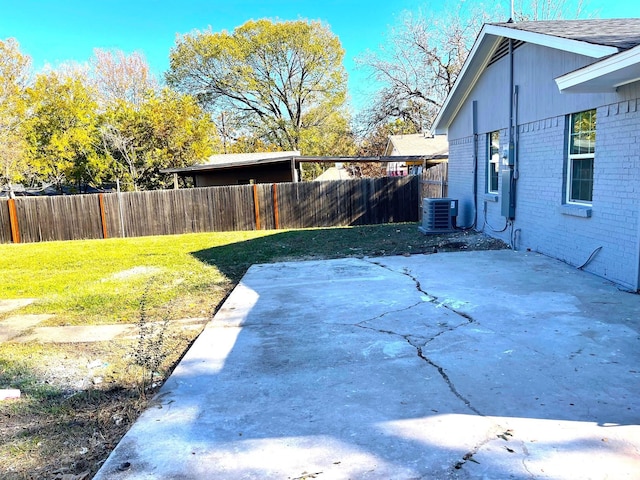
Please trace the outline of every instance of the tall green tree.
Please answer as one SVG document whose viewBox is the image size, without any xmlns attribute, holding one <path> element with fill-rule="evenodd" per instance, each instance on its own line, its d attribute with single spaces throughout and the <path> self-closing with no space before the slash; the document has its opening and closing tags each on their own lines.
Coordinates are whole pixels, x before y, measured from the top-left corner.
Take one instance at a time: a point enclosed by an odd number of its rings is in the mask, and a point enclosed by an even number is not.
<svg viewBox="0 0 640 480">
<path fill-rule="evenodd" d="M 309 156 L 350 156 L 354 155 L 356 148 L 355 140 L 352 134 L 348 118 L 340 112 L 336 112 L 328 116 L 321 126 L 313 126 L 313 122 L 309 122 L 311 126 L 301 133 L 300 146 L 300 151 Z M 308 163 L 306 162 L 302 164 L 302 179 L 305 181 L 313 180 L 329 168 L 330 164 L 324 163 Z"/>
<path fill-rule="evenodd" d="M 97 93 L 100 116 L 100 135 L 102 150 L 112 161 L 110 176 L 121 181 L 123 188 L 133 190 L 163 188 L 167 183 L 165 176 L 158 171 L 163 168 L 186 166 L 205 158 L 218 149 L 218 136 L 209 115 L 196 103 L 193 97 L 165 89 L 160 89 L 143 55 L 137 52 L 128 55 L 119 50 L 98 50 L 94 51 L 89 78 Z"/>
<path fill-rule="evenodd" d="M 148 92 L 143 101 L 137 106 L 127 102 L 122 102 L 105 113 L 101 129 L 101 136 L 104 148 L 115 162 L 115 176 L 122 180 L 125 188 L 133 190 L 163 188 L 168 187 L 169 179 L 159 171 L 165 168 L 184 167 L 205 159 L 213 153 L 220 151 L 221 145 L 214 125 L 209 115 L 188 95 L 183 95 L 166 88 L 158 93 Z"/>
<path fill-rule="evenodd" d="M 249 131 L 249 136 L 257 136 L 286 150 L 299 150 L 303 133 L 310 128 L 321 128 L 334 111 L 343 108 L 346 97 L 346 75 L 343 65 L 344 52 L 338 39 L 327 26 L 319 22 L 300 21 L 274 22 L 265 19 L 246 23 L 231 32 L 198 31 L 179 37 L 170 54 L 170 68 L 166 75 L 167 83 L 182 92 L 192 94 L 218 118 L 220 111 L 232 111 L 241 117 L 243 127 Z"/>
<path fill-rule="evenodd" d="M 337 111 L 323 116 L 323 121 L 316 124 L 312 118 L 308 119 L 308 128 L 302 131 L 300 136 L 299 147 L 302 152 L 306 155 L 323 156 L 350 156 L 354 154 L 356 147 L 350 124 L 349 117 L 340 111 Z"/>
<path fill-rule="evenodd" d="M 57 72 L 49 72 L 38 75 L 33 86 L 27 90 L 31 112 L 26 122 L 29 147 L 29 162 L 41 179 L 53 183 L 61 192 L 65 184 L 75 185 L 80 192 L 88 184 L 99 184 L 107 173 L 108 165 L 103 156 L 99 154 L 99 138 L 97 108 L 95 92 L 90 89 L 80 77 L 65 76 Z"/>
<path fill-rule="evenodd" d="M 7 186 L 10 196 L 13 196 L 13 184 L 22 180 L 28 170 L 25 153 L 26 149 L 23 129 L 27 106 L 26 97 L 26 90 L 30 76 L 30 59 L 21 53 L 18 42 L 14 39 L 10 38 L 4 41 L 0 40 L 0 187 Z"/>
</svg>

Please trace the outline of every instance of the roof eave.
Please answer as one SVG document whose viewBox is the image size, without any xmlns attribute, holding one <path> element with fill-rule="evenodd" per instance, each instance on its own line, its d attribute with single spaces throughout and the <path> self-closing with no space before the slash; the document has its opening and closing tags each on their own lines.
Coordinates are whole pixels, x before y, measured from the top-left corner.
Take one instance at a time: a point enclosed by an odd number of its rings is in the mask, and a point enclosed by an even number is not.
<svg viewBox="0 0 640 480">
<path fill-rule="evenodd" d="M 624 85 L 635 82 L 640 80 L 640 46 L 638 46 L 609 57 L 587 66 L 561 76 L 555 79 L 557 85 L 561 93 L 588 93 L 611 92 Z"/>
<path fill-rule="evenodd" d="M 265 165 L 269 164 L 295 160 L 298 156 L 294 155 L 286 155 L 288 156 L 276 157 L 247 161 L 237 161 L 222 163 L 223 162 L 216 163 L 193 165 L 188 167 L 164 169 L 159 170 L 162 173 L 169 174 L 173 173 L 184 174 L 195 173 L 218 170 L 236 168 L 242 168 Z"/>
<path fill-rule="evenodd" d="M 433 131 L 437 134 L 447 134 L 448 128 L 460 109 L 487 65 L 499 43 L 504 38 L 509 38 L 587 56 L 594 58 L 600 58 L 614 54 L 619 50 L 615 47 L 595 44 L 543 34 L 530 32 L 493 24 L 485 24 L 481 30 L 464 64 L 453 88 L 447 97 L 434 122 Z"/>
<path fill-rule="evenodd" d="M 575 53 L 593 58 L 600 58 L 617 53 L 619 49 L 615 47 L 606 45 L 591 43 L 584 41 L 565 38 L 552 35 L 531 32 L 523 30 L 519 30 L 516 28 L 490 24 L 487 33 L 506 38 L 511 38 L 522 41 L 526 43 L 531 43 L 556 49 Z"/>
</svg>

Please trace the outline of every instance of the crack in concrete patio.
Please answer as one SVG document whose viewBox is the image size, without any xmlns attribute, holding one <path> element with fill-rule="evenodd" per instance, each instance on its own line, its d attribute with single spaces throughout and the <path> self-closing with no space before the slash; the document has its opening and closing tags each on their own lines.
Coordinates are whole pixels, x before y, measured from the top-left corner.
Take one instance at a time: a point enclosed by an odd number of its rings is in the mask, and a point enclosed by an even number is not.
<svg viewBox="0 0 640 480">
<path fill-rule="evenodd" d="M 419 358 L 436 370 L 454 396 L 464 403 L 467 408 L 479 416 L 488 417 L 478 409 L 472 405 L 471 401 L 458 391 L 454 383 L 446 372 L 445 368 L 425 355 L 424 347 L 440 336 L 454 331 L 460 328 L 476 323 L 472 316 L 464 312 L 457 310 L 422 288 L 420 281 L 405 266 L 401 272 L 379 262 L 365 260 L 370 263 L 394 273 L 408 277 L 414 282 L 416 290 L 426 296 L 426 301 L 439 307 L 443 307 L 465 320 L 460 323 L 443 329 L 425 340 L 422 346 L 416 344 L 413 338 L 422 338 L 417 336 L 403 335 L 393 331 L 374 328 L 363 324 L 377 320 L 389 315 L 409 310 L 420 305 L 424 302 L 417 302 L 405 308 L 386 312 L 376 317 L 359 322 L 356 326 L 386 334 L 399 336 L 415 349 Z M 460 461 L 456 462 L 450 469 L 452 473 L 460 469 L 468 461 L 479 463 L 473 457 L 480 449 L 495 439 L 504 428 L 496 422 L 487 432 L 486 437 L 465 454 Z M 527 458 L 523 458 L 523 464 Z M 526 448 L 523 444 L 524 452 Z M 524 468 L 528 471 L 525 464 Z"/>
</svg>

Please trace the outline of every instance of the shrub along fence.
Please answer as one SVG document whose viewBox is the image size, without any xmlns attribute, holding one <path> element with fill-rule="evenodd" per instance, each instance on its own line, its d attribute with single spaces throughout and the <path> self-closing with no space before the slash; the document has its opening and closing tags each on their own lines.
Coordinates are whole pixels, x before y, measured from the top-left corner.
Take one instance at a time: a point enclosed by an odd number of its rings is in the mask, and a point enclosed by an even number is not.
<svg viewBox="0 0 640 480">
<path fill-rule="evenodd" d="M 0 199 L 0 243 L 146 236 L 213 231 L 232 231 L 262 229 L 281 229 L 411 222 L 418 221 L 420 198 L 418 177 L 412 176 L 316 182 L 266 184 L 155 191 L 45 197 L 21 197 L 14 200 Z"/>
</svg>

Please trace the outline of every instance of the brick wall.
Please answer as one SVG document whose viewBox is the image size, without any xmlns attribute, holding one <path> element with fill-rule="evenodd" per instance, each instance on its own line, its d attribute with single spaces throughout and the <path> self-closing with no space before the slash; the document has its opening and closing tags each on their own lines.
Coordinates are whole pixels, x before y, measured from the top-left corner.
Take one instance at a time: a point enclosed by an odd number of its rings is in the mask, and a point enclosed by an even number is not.
<svg viewBox="0 0 640 480">
<path fill-rule="evenodd" d="M 473 136 L 467 137 L 449 141 L 449 158 L 455 158 L 456 162 L 449 162 L 448 173 L 448 196 L 458 200 L 459 204 L 459 214 L 457 218 L 457 225 L 460 227 L 467 227 L 472 225 L 474 217 L 473 212 L 473 186 L 474 164 L 474 147 Z"/>
<path fill-rule="evenodd" d="M 512 244 L 518 249 L 530 249 L 559 259 L 575 266 L 583 264 L 595 250 L 601 247 L 585 270 L 608 279 L 627 288 L 638 290 L 640 226 L 638 215 L 640 204 L 640 98 L 597 107 L 596 152 L 595 156 L 593 202 L 590 218 L 572 215 L 575 211 L 563 207 L 565 187 L 566 139 L 564 115 L 519 125 L 519 179 L 517 183 L 516 220 L 503 232 L 496 232 L 505 226 L 505 219 L 501 215 L 501 204 L 486 194 L 486 135 L 479 135 L 478 156 L 478 219 L 476 228 Z M 473 138 L 450 139 L 449 196 L 460 199 L 460 222 L 469 225 L 473 217 Z M 507 143 L 507 130 L 501 132 L 501 147 Z"/>
</svg>

